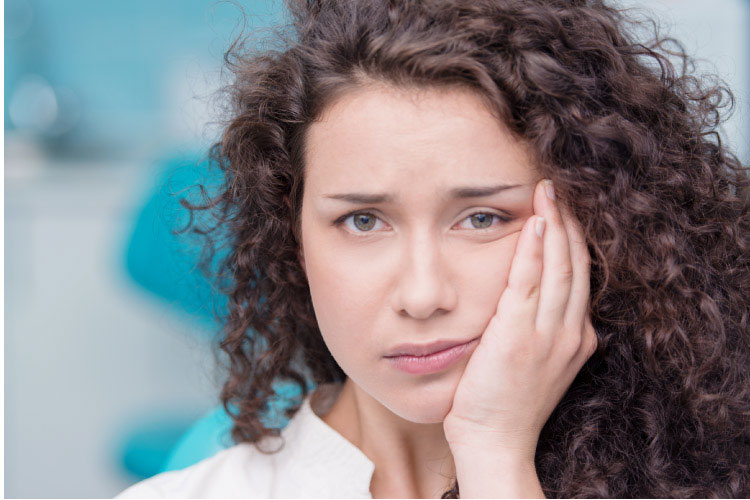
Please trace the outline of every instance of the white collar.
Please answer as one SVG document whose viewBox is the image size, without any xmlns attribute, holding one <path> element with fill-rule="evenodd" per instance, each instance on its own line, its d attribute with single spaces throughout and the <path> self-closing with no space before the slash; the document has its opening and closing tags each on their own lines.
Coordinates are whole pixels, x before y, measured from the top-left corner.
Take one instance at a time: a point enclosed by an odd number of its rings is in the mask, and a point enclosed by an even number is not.
<svg viewBox="0 0 750 500">
<path fill-rule="evenodd" d="M 316 414 L 311 404 L 312 393 L 304 399 L 298 411 L 290 420 L 282 432 L 289 454 L 289 463 L 296 469 L 295 481 L 299 481 L 301 485 L 320 485 L 319 491 L 310 491 L 310 496 L 327 496 L 338 497 L 371 498 L 370 485 L 375 466 L 373 462 L 356 446 L 331 427 Z M 332 399 L 328 388 L 322 386 L 319 391 L 327 394 L 328 401 L 320 399 L 321 394 L 316 394 L 315 409 L 331 405 Z M 325 486 L 321 484 L 321 478 L 325 479 Z"/>
</svg>

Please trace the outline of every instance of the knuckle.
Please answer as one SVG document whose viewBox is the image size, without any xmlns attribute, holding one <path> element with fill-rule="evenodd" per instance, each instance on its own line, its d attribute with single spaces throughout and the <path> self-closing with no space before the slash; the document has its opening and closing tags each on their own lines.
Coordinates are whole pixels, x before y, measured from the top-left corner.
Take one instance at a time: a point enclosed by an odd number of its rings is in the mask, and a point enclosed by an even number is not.
<svg viewBox="0 0 750 500">
<path fill-rule="evenodd" d="M 508 282 L 508 288 L 518 299 L 523 300 L 529 300 L 538 297 L 540 288 L 538 284 L 530 282 Z"/>
<path fill-rule="evenodd" d="M 539 294 L 540 287 L 537 285 L 530 285 L 521 290 L 520 291 L 521 295 L 524 300 L 530 300 L 538 298 Z"/>
<path fill-rule="evenodd" d="M 597 351 L 598 347 L 598 338 L 595 332 L 592 332 L 589 336 L 588 346 L 587 347 L 587 359 L 591 357 Z"/>
<path fill-rule="evenodd" d="M 564 282 L 568 282 L 572 281 L 573 277 L 573 269 L 570 263 L 565 263 L 567 264 L 562 264 L 558 267 L 557 272 L 560 277 Z"/>
<path fill-rule="evenodd" d="M 570 335 L 563 338 L 562 342 L 561 351 L 569 358 L 573 358 L 579 352 L 582 342 L 580 336 Z"/>
<path fill-rule="evenodd" d="M 586 251 L 582 253 L 582 255 L 580 259 L 583 265 L 587 267 L 590 266 L 592 260 L 589 254 L 587 248 Z"/>
</svg>

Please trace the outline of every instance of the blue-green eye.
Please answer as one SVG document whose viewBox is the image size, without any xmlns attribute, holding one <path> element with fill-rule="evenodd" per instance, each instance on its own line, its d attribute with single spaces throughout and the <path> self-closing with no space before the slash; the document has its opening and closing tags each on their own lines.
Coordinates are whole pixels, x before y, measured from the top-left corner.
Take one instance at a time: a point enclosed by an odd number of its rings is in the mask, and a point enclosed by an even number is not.
<svg viewBox="0 0 750 500">
<path fill-rule="evenodd" d="M 468 220 L 472 227 L 463 227 L 466 229 L 475 229 L 480 230 L 490 229 L 493 225 L 494 218 L 496 219 L 501 223 L 509 223 L 513 218 L 490 212 L 475 212 L 464 219 L 462 223 Z"/>
<path fill-rule="evenodd" d="M 465 220 L 469 220 L 474 228 L 481 229 L 485 229 L 491 226 L 494 218 L 494 214 L 484 213 L 477 213 L 470 216 Z"/>
<path fill-rule="evenodd" d="M 347 223 L 346 225 L 353 233 L 361 233 L 370 232 L 379 220 L 375 215 L 369 212 L 355 212 L 344 215 L 336 220 L 334 223 L 337 226 L 348 221 L 350 218 L 353 222 L 353 226 Z"/>
<path fill-rule="evenodd" d="M 371 230 L 375 226 L 377 218 L 376 216 L 370 213 L 357 213 L 352 216 L 353 223 L 356 228 L 361 231 L 366 232 Z"/>
</svg>

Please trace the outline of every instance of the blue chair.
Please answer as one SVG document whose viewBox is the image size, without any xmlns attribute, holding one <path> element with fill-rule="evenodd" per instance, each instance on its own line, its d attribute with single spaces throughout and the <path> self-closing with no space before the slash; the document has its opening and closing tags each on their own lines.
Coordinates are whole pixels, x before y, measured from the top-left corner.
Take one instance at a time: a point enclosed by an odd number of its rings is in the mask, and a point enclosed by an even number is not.
<svg viewBox="0 0 750 500">
<path fill-rule="evenodd" d="M 230 434 L 232 423 L 232 419 L 220 405 L 209 412 L 193 424 L 181 437 L 171 451 L 160 471 L 179 470 L 194 464 L 205 458 L 209 457 L 233 444 Z M 290 420 L 284 416 L 283 410 L 290 405 L 290 400 L 298 400 L 302 393 L 296 384 L 273 384 L 277 397 L 272 399 L 269 404 L 271 412 L 261 419 L 266 427 L 284 428 Z M 308 390 L 314 390 L 316 384 L 308 383 Z"/>
<path fill-rule="evenodd" d="M 124 255 L 124 266 L 126 273 L 140 289 L 182 314 L 187 315 L 209 335 L 218 329 L 214 313 L 226 307 L 226 298 L 216 292 L 212 284 L 197 268 L 203 242 L 202 237 L 188 233 L 174 234 L 178 230 L 184 228 L 190 219 L 190 212 L 181 205 L 179 200 L 182 196 L 195 203 L 201 201 L 199 185 L 216 186 L 221 182 L 221 172 L 196 153 L 162 158 L 154 163 L 156 175 L 154 183 L 147 192 L 141 208 L 137 213 Z M 181 442 L 183 435 L 194 427 L 191 419 L 177 414 L 170 416 L 144 416 L 141 422 L 126 431 L 119 447 L 119 462 L 124 470 L 137 479 L 147 478 L 163 470 L 175 445 Z M 199 216 L 199 222 L 204 223 L 208 221 L 205 214 Z"/>
<path fill-rule="evenodd" d="M 196 154 L 171 157 L 157 161 L 158 174 L 155 184 L 148 193 L 136 218 L 125 255 L 125 267 L 128 274 L 139 287 L 183 314 L 190 316 L 204 326 L 207 334 L 218 331 L 214 311 L 226 308 L 226 298 L 218 293 L 197 267 L 203 240 L 200 236 L 188 234 L 174 235 L 175 231 L 184 227 L 191 215 L 179 202 L 179 197 L 186 197 L 193 202 L 201 202 L 199 185 L 208 186 L 209 194 L 222 183 L 221 172 Z M 195 422 L 179 415 L 168 417 L 146 416 L 144 422 L 128 431 L 120 448 L 119 459 L 122 468 L 137 479 L 144 479 L 162 471 L 182 469 L 231 445 L 229 433 L 233 422 L 220 405 Z M 270 414 L 264 416 L 266 425 L 283 428 L 288 422 L 282 411 L 301 392 L 295 384 L 274 384 L 277 395 L 270 403 Z M 198 214 L 199 223 L 211 222 L 205 215 Z M 314 389 L 315 384 L 308 384 L 309 389 Z"/>
<path fill-rule="evenodd" d="M 214 312 L 226 308 L 226 298 L 215 292 L 212 285 L 197 267 L 203 243 L 202 236 L 186 233 L 174 234 L 190 221 L 190 212 L 181 205 L 179 199 L 184 197 L 194 203 L 201 201 L 199 185 L 206 185 L 214 191 L 221 181 L 221 173 L 206 160 L 196 156 L 185 155 L 168 158 L 156 162 L 157 176 L 156 183 L 147 194 L 142 207 L 136 218 L 125 254 L 125 267 L 128 275 L 146 292 L 192 318 L 198 319 L 207 331 L 216 331 Z M 209 222 L 209 214 L 197 213 L 198 222 L 202 224 Z"/>
</svg>

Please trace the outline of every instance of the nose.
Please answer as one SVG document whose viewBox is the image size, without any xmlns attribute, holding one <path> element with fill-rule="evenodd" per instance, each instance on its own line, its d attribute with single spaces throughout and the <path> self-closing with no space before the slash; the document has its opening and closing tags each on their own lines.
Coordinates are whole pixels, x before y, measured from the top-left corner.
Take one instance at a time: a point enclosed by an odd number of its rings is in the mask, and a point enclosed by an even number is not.
<svg viewBox="0 0 750 500">
<path fill-rule="evenodd" d="M 406 239 L 402 250 L 400 272 L 396 282 L 397 286 L 392 297 L 394 310 L 403 315 L 422 320 L 427 319 L 434 314 L 443 314 L 454 309 L 457 299 L 457 295 L 453 285 L 450 281 L 442 249 L 439 240 L 425 232 Z"/>
</svg>

